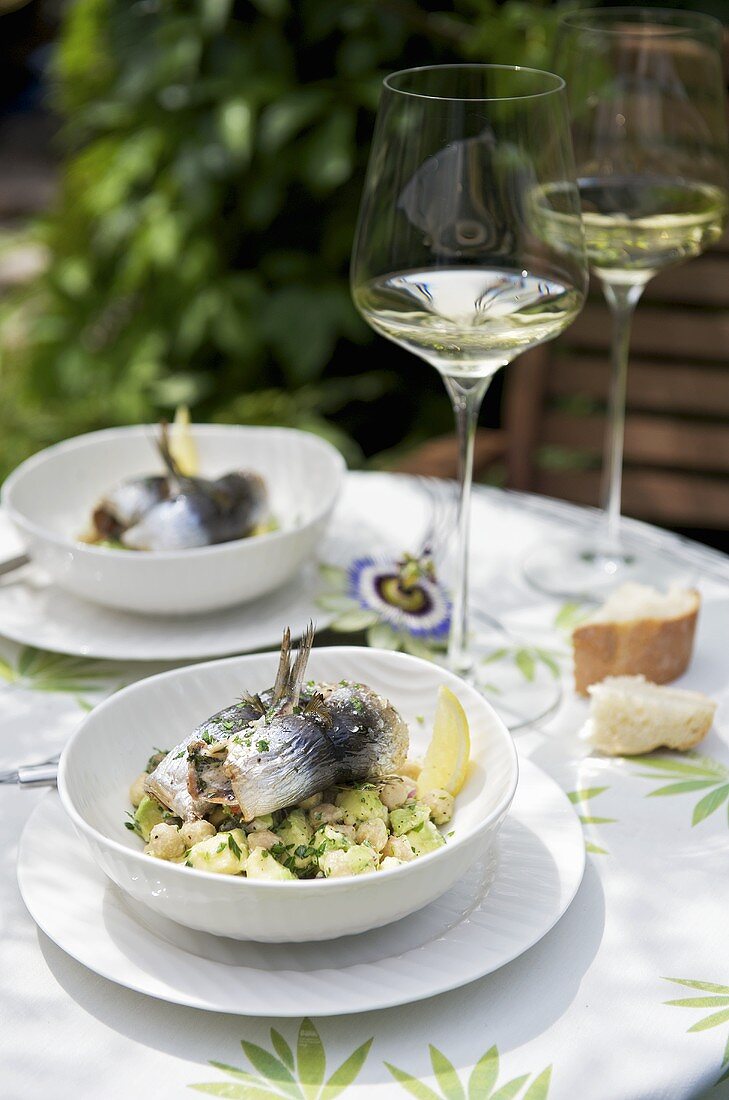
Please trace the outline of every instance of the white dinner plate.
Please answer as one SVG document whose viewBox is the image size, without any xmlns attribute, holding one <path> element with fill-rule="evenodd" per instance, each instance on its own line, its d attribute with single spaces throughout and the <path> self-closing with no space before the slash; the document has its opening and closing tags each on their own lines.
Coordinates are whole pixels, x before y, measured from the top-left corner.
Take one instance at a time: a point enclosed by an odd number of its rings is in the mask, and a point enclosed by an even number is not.
<svg viewBox="0 0 729 1100">
<path fill-rule="evenodd" d="M 581 882 L 585 860 L 582 829 L 567 798 L 554 781 L 529 761 L 521 761 L 519 787 L 499 837 L 498 856 L 489 864 L 480 863 L 449 892 L 423 910 L 383 929 L 331 941 L 288 945 L 233 941 L 191 931 L 129 902 L 98 869 L 53 792 L 40 803 L 26 824 L 19 848 L 18 879 L 23 900 L 37 925 L 63 950 L 90 969 L 116 983 L 159 999 L 205 1010 L 255 1016 L 292 1017 L 357 1013 L 409 1003 L 464 985 L 505 965 L 539 941 L 565 913 Z"/>
</svg>

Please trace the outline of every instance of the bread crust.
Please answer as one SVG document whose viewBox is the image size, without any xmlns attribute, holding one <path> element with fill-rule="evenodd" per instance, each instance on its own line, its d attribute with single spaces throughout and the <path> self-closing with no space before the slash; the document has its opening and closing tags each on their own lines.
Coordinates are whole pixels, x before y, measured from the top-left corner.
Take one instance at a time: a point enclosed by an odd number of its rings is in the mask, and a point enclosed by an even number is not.
<svg viewBox="0 0 729 1100">
<path fill-rule="evenodd" d="M 695 598 L 692 610 L 677 616 L 654 618 L 644 618 L 628 621 L 586 623 L 575 628 L 572 636 L 574 660 L 575 689 L 578 694 L 586 696 L 589 685 L 600 682 L 609 676 L 632 675 L 642 674 L 649 681 L 659 684 L 670 683 L 684 673 L 691 659 L 700 601 L 699 592 L 691 590 Z"/>
</svg>

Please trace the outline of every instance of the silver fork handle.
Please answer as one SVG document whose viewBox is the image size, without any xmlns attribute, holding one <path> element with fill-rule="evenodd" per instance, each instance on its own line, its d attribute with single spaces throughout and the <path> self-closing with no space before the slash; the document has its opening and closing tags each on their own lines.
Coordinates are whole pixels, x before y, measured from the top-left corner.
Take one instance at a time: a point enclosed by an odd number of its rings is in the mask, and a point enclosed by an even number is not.
<svg viewBox="0 0 729 1100">
<path fill-rule="evenodd" d="M 24 787 L 55 786 L 57 781 L 58 763 L 58 758 L 33 765 L 27 765 L 8 771 L 0 772 L 0 784 L 12 784 Z"/>
<path fill-rule="evenodd" d="M 18 775 L 17 782 L 19 786 L 25 787 L 48 786 L 55 786 L 57 781 L 58 769 L 58 764 L 54 762 L 36 765 L 25 766 L 18 769 Z"/>
</svg>

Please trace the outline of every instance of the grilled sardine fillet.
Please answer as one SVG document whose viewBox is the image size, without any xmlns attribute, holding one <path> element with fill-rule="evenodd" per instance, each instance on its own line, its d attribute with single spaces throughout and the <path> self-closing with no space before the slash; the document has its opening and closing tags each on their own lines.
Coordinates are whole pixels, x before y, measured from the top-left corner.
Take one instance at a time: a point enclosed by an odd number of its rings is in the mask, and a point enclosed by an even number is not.
<svg viewBox="0 0 729 1100">
<path fill-rule="evenodd" d="M 210 798 L 218 790 L 210 774 L 207 780 L 194 784 L 190 783 L 191 760 L 201 759 L 201 749 L 207 750 L 238 734 L 256 718 L 261 717 L 261 712 L 250 702 L 243 700 L 206 719 L 197 729 L 167 753 L 165 758 L 146 779 L 146 791 L 184 821 L 193 821 L 211 811 L 214 802 L 230 802 L 230 799 Z M 213 769 L 217 758 L 212 757 Z"/>
<path fill-rule="evenodd" d="M 245 821 L 297 803 L 328 787 L 391 774 L 399 770 L 406 760 L 409 741 L 407 727 L 393 705 L 365 685 L 345 683 L 336 687 L 326 698 L 317 694 L 297 713 L 285 714 L 251 727 L 240 737 L 229 743 L 224 768 L 231 782 L 232 793 Z"/>
<path fill-rule="evenodd" d="M 290 632 L 286 630 L 283 637 L 276 679 L 273 687 L 259 695 L 245 694 L 239 702 L 225 708 L 206 720 L 170 751 L 148 778 L 145 785 L 147 791 L 183 820 L 194 820 L 211 811 L 216 803 L 236 808 L 229 780 L 222 770 L 224 756 L 221 749 L 225 742 L 237 736 L 253 722 L 261 719 L 270 707 L 286 707 L 294 685 L 294 677 L 300 682 L 313 639 L 313 626 L 305 635 L 292 666 Z"/>
<path fill-rule="evenodd" d="M 203 816 L 207 812 L 212 809 L 212 805 L 201 798 L 193 797 L 188 788 L 188 745 L 198 737 L 196 731 L 170 751 L 147 778 L 145 782 L 145 790 L 184 821 L 194 820 Z"/>
</svg>

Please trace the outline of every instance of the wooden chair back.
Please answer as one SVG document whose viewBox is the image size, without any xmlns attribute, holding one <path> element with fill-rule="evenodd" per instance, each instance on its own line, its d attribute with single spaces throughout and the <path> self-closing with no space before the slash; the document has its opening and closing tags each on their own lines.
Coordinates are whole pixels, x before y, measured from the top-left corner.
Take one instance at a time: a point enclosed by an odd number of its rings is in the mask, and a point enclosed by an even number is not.
<svg viewBox="0 0 729 1100">
<path fill-rule="evenodd" d="M 715 248 L 687 264 L 666 271 L 649 283 L 635 313 L 628 380 L 623 497 L 624 514 L 670 526 L 729 529 L 729 234 Z M 526 354 L 507 370 L 503 416 L 507 445 L 508 485 L 586 504 L 598 504 L 609 376 L 610 317 L 596 285 L 579 319 L 560 339 Z"/>
</svg>

